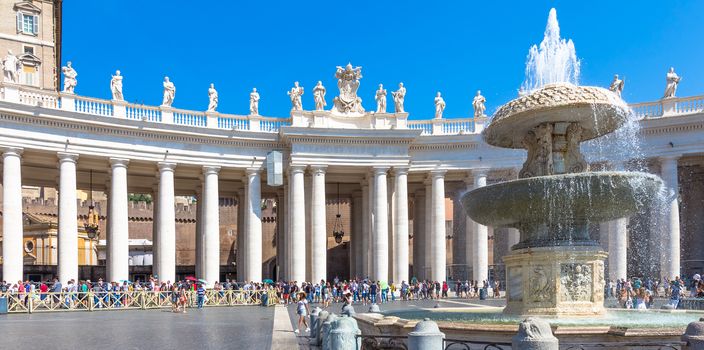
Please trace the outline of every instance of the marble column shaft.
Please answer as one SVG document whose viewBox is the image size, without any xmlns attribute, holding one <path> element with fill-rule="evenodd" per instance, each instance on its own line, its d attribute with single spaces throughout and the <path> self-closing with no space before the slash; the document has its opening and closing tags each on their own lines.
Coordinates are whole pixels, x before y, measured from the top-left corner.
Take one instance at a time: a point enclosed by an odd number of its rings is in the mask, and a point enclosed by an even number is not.
<svg viewBox="0 0 704 350">
<path fill-rule="evenodd" d="M 426 196 L 425 203 L 425 213 L 424 217 L 425 219 L 424 242 L 424 262 L 422 274 L 424 280 L 431 279 L 432 253 L 433 222 L 432 217 L 433 210 L 432 209 L 432 178 L 429 177 L 425 183 L 425 192 Z"/>
<path fill-rule="evenodd" d="M 317 284 L 322 280 L 327 280 L 326 266 L 327 262 L 326 208 L 325 171 L 327 166 L 311 166 L 312 185 L 311 202 L 311 275 L 310 281 Z"/>
<path fill-rule="evenodd" d="M 247 169 L 247 182 L 248 180 L 246 209 L 247 221 L 247 234 L 245 251 L 246 265 L 246 275 L 248 281 L 262 282 L 262 233 L 261 210 L 261 182 L 259 169 Z"/>
<path fill-rule="evenodd" d="M 473 279 L 480 283 L 485 280 L 488 280 L 488 231 L 487 227 L 475 222 L 474 225 L 474 237 L 473 242 L 474 250 Z M 486 171 L 481 170 L 474 173 L 474 188 L 478 188 L 486 186 L 487 176 Z"/>
<path fill-rule="evenodd" d="M 432 207 L 431 218 L 432 222 L 431 239 L 431 280 L 441 282 L 446 281 L 446 248 L 445 239 L 446 235 L 445 224 L 445 186 L 444 179 L 445 171 L 431 171 L 432 185 Z"/>
<path fill-rule="evenodd" d="M 110 253 L 107 263 L 109 266 L 107 280 L 112 281 L 129 280 L 129 232 L 128 209 L 127 168 L 129 160 L 117 158 L 110 158 L 111 169 L 110 194 L 108 199 L 110 203 L 109 207 L 108 222 L 108 235 L 107 240 Z"/>
<path fill-rule="evenodd" d="M 425 207 L 426 197 L 424 189 L 420 189 L 415 192 L 414 203 L 414 223 L 413 246 L 413 276 L 419 279 L 423 279 L 423 275 L 425 264 L 425 259 L 427 248 L 425 244 L 425 223 L 427 219 L 425 215 Z"/>
<path fill-rule="evenodd" d="M 608 259 L 609 271 L 609 280 L 627 279 L 627 257 L 628 235 L 627 227 L 628 223 L 628 218 L 622 218 L 607 222 L 608 231 L 609 253 Z"/>
<path fill-rule="evenodd" d="M 158 162 L 159 176 L 159 198 L 157 202 L 159 207 L 157 212 L 159 217 L 157 227 L 157 238 L 158 246 L 155 247 L 158 252 L 157 256 L 159 260 L 157 273 L 158 277 L 161 281 L 176 281 L 175 267 L 176 265 L 176 236 L 175 213 L 175 205 L 174 174 L 176 163 Z"/>
<path fill-rule="evenodd" d="M 212 287 L 214 283 L 220 281 L 220 236 L 219 213 L 219 178 L 218 174 L 220 170 L 220 166 L 204 166 L 202 170 L 203 172 L 203 189 L 202 193 L 204 205 L 202 209 L 203 224 L 202 228 L 203 255 L 202 259 L 204 264 L 202 271 L 204 278 L 207 282 L 208 287 Z"/>
<path fill-rule="evenodd" d="M 77 217 L 76 176 L 76 163 L 78 158 L 78 154 L 58 152 L 60 173 L 59 182 L 58 235 L 58 271 L 59 279 L 62 283 L 66 283 L 70 280 L 78 281 L 78 226 Z"/>
<path fill-rule="evenodd" d="M 372 279 L 379 281 L 389 281 L 388 274 L 389 249 L 388 242 L 389 238 L 388 231 L 388 210 L 387 175 L 388 167 L 376 167 L 373 169 L 374 179 L 373 203 L 374 223 L 372 241 L 373 241 L 372 248 L 373 259 L 372 268 Z"/>
<path fill-rule="evenodd" d="M 370 190 L 368 181 L 364 180 L 361 185 L 362 189 L 362 233 L 361 242 L 362 250 L 361 257 L 362 269 L 359 277 L 365 278 L 371 274 L 371 227 L 370 220 L 371 216 L 370 213 L 371 209 L 370 205 Z"/>
<path fill-rule="evenodd" d="M 409 237 L 408 204 L 407 179 L 408 168 L 396 167 L 394 169 L 395 176 L 394 215 L 394 239 L 395 241 L 393 282 L 399 286 L 403 281 L 409 282 Z"/>
<path fill-rule="evenodd" d="M 3 231 L 3 280 L 13 284 L 20 280 L 24 280 L 23 269 L 23 227 L 22 198 L 21 154 L 23 150 L 20 148 L 8 147 L 3 149 L 3 221 L 2 225 Z"/>
<path fill-rule="evenodd" d="M 305 205 L 305 178 L 304 174 L 305 166 L 290 166 L 291 178 L 291 206 L 290 210 L 291 216 L 291 275 L 290 279 L 299 283 L 305 281 L 306 268 L 305 264 L 306 260 L 306 228 Z"/>
<path fill-rule="evenodd" d="M 680 234 L 679 205 L 678 200 L 679 194 L 678 171 L 678 157 L 665 157 L 661 159 L 661 176 L 666 185 L 671 190 L 666 206 L 666 211 L 664 221 L 665 240 L 664 244 L 666 256 L 665 262 L 666 266 L 662 269 L 662 273 L 668 278 L 673 279 L 677 276 L 680 276 Z"/>
</svg>

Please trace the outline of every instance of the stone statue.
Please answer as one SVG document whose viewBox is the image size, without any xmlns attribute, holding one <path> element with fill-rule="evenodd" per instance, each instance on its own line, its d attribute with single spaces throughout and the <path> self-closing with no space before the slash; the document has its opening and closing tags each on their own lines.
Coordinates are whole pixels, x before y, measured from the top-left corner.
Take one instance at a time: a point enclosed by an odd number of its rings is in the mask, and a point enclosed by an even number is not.
<svg viewBox="0 0 704 350">
<path fill-rule="evenodd" d="M 110 83 L 110 87 L 112 95 L 112 99 L 121 101 L 124 100 L 122 89 L 123 85 L 123 78 L 119 70 L 116 70 L 116 74 L 112 76 L 111 82 Z"/>
<path fill-rule="evenodd" d="M 296 81 L 290 91 L 286 93 L 290 96 L 292 106 L 292 110 L 296 110 L 298 111 L 302 110 L 302 101 L 301 96 L 303 95 L 304 91 L 303 87 L 300 87 L 298 81 Z"/>
<path fill-rule="evenodd" d="M 176 89 L 174 83 L 170 81 L 168 76 L 167 75 L 164 79 L 163 86 L 164 90 L 163 91 L 163 97 L 162 106 L 171 107 L 172 103 L 174 102 Z"/>
<path fill-rule="evenodd" d="M 519 174 L 519 178 L 524 178 L 549 175 L 553 175 L 552 142 L 552 134 L 553 126 L 549 123 L 544 123 L 537 126 L 532 130 L 528 132 L 522 141 L 524 148 L 528 150 L 527 159 Z"/>
<path fill-rule="evenodd" d="M 208 91 L 209 102 L 207 112 L 215 112 L 218 105 L 218 93 L 216 89 L 215 90 L 214 85 L 212 82 Z"/>
<path fill-rule="evenodd" d="M 17 57 L 13 54 L 12 50 L 8 50 L 7 55 L 2 59 L 4 78 L 4 82 L 19 83 L 19 74 L 21 67 L 21 63 Z"/>
<path fill-rule="evenodd" d="M 375 97 L 377 104 L 377 113 L 386 113 L 386 107 L 387 103 L 386 99 L 387 95 L 387 91 L 383 88 L 383 84 L 379 84 L 379 88 L 376 92 L 376 97 Z"/>
<path fill-rule="evenodd" d="M 674 97 L 679 83 L 681 79 L 675 72 L 672 66 L 666 76 L 666 87 L 664 95 L 664 98 L 670 98 Z"/>
<path fill-rule="evenodd" d="M 571 123 L 566 130 L 566 147 L 564 159 L 566 173 L 576 173 L 588 171 L 589 167 L 582 154 L 580 151 L 580 146 L 579 144 L 582 140 L 583 127 L 578 123 Z"/>
<path fill-rule="evenodd" d="M 553 289 L 548 278 L 545 270 L 543 266 L 538 265 L 533 268 L 533 273 L 529 280 L 529 291 L 530 299 L 534 302 L 540 302 L 548 300 L 552 294 Z"/>
<path fill-rule="evenodd" d="M 63 92 L 73 94 L 77 84 L 77 80 L 76 78 L 78 74 L 72 67 L 72 62 L 68 61 L 66 66 L 62 67 L 61 69 L 64 75 L 64 87 Z"/>
<path fill-rule="evenodd" d="M 260 96 L 256 88 L 253 88 L 252 92 L 250 94 L 250 115 L 259 115 L 258 107 L 259 105 Z"/>
<path fill-rule="evenodd" d="M 356 94 L 359 87 L 362 76 L 361 71 L 362 67 L 354 67 L 349 63 L 344 68 L 339 66 L 337 68 L 335 75 L 339 91 L 339 95 L 333 99 L 334 105 L 332 111 L 337 113 L 341 113 L 345 114 L 350 113 L 364 113 L 364 110 L 362 106 L 362 99 Z"/>
<path fill-rule="evenodd" d="M 618 74 L 615 74 L 612 82 L 609 88 L 610 91 L 614 92 L 617 96 L 621 97 L 625 82 L 619 78 Z"/>
<path fill-rule="evenodd" d="M 486 100 L 484 96 L 481 95 L 481 91 L 479 90 L 478 90 L 472 102 L 472 104 L 474 111 L 474 117 L 480 117 L 484 116 L 486 108 L 485 109 L 485 104 Z"/>
<path fill-rule="evenodd" d="M 326 90 L 321 81 L 318 81 L 317 85 L 314 87 L 313 92 L 314 99 L 315 105 L 315 109 L 319 111 L 324 109 L 326 105 L 325 97 L 326 93 Z"/>
<path fill-rule="evenodd" d="M 397 113 L 403 113 L 404 111 L 404 101 L 406 93 L 406 89 L 403 84 L 403 82 L 399 83 L 399 89 L 396 91 L 391 93 L 394 101 L 395 109 L 396 114 Z"/>
<path fill-rule="evenodd" d="M 437 92 L 436 96 L 434 100 L 435 108 L 435 118 L 438 119 L 442 118 L 442 115 L 444 110 L 446 106 L 446 104 L 444 100 L 441 96 L 441 92 Z"/>
</svg>

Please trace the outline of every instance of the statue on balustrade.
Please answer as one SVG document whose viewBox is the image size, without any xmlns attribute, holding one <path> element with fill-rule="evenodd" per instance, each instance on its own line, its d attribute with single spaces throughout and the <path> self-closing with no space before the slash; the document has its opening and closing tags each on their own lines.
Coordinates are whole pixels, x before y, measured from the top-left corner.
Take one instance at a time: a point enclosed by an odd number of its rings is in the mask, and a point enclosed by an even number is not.
<svg viewBox="0 0 704 350">
<path fill-rule="evenodd" d="M 63 92 L 73 94 L 77 83 L 77 74 L 76 70 L 72 66 L 72 62 L 68 61 L 66 66 L 62 67 L 61 69 L 64 75 L 64 87 Z"/>
<path fill-rule="evenodd" d="M 485 105 L 486 100 L 484 96 L 481 95 L 481 91 L 479 90 L 478 90 L 472 102 L 472 104 L 474 111 L 474 117 L 480 117 L 484 116 L 486 108 Z"/>
<path fill-rule="evenodd" d="M 110 83 L 110 87 L 112 94 L 112 99 L 121 101 L 124 100 L 122 89 L 123 79 L 119 70 L 116 70 L 116 74 L 112 76 L 111 82 Z"/>
<path fill-rule="evenodd" d="M 376 92 L 376 97 L 375 97 L 377 104 L 377 108 L 376 112 L 379 113 L 386 113 L 387 99 L 387 93 L 386 89 L 383 88 L 383 84 L 379 84 L 379 88 Z"/>
<path fill-rule="evenodd" d="M 301 96 L 304 94 L 304 90 L 302 86 L 301 88 L 298 81 L 296 81 L 290 91 L 286 92 L 290 97 L 292 106 L 292 110 L 296 110 L 298 111 L 302 110 L 302 100 Z"/>
<path fill-rule="evenodd" d="M 399 89 L 396 91 L 391 93 L 394 101 L 395 109 L 396 114 L 397 113 L 403 113 L 404 111 L 404 101 L 406 93 L 406 87 L 405 89 L 403 82 L 399 83 Z"/>
<path fill-rule="evenodd" d="M 344 68 L 339 66 L 338 66 L 334 77 L 338 79 L 337 84 L 339 91 L 339 96 L 335 97 L 333 101 L 334 105 L 332 111 L 345 114 L 350 113 L 364 113 L 364 110 L 362 106 L 362 99 L 356 94 L 360 85 L 360 80 L 362 77 L 361 71 L 362 67 L 354 67 L 349 63 Z"/>
<path fill-rule="evenodd" d="M 212 82 L 209 89 L 208 90 L 209 103 L 207 111 L 212 112 L 216 111 L 216 109 L 218 105 L 218 93 L 216 89 L 215 90 L 214 85 Z"/>
<path fill-rule="evenodd" d="M 672 66 L 666 76 L 666 82 L 667 82 L 665 91 L 664 98 L 671 98 L 675 97 L 676 90 L 681 79 L 675 72 Z"/>
<path fill-rule="evenodd" d="M 325 97 L 326 93 L 326 88 L 323 86 L 321 81 L 318 81 L 318 82 L 314 89 L 313 88 L 313 93 L 315 105 L 315 109 L 319 111 L 323 110 L 326 105 Z"/>
<path fill-rule="evenodd" d="M 438 91 L 434 100 L 435 106 L 435 118 L 438 119 L 442 118 L 442 115 L 446 106 L 445 100 L 441 97 L 441 93 L 439 92 Z"/>
<path fill-rule="evenodd" d="M 612 82 L 609 88 L 610 91 L 614 92 L 617 96 L 621 97 L 625 82 L 619 78 L 618 74 L 615 74 Z"/>
<path fill-rule="evenodd" d="M 19 82 L 19 75 L 21 67 L 21 63 L 17 57 L 13 54 L 12 50 L 8 50 L 7 54 L 2 61 L 4 78 L 4 82 L 17 83 Z"/>
<path fill-rule="evenodd" d="M 163 97 L 162 106 L 171 107 L 174 101 L 175 97 L 175 93 L 176 89 L 174 83 L 170 81 L 168 76 L 167 75 L 164 79 L 163 86 L 164 90 L 163 91 Z"/>
<path fill-rule="evenodd" d="M 259 115 L 258 107 L 259 105 L 260 96 L 256 88 L 253 88 L 252 92 L 250 94 L 250 115 Z"/>
</svg>

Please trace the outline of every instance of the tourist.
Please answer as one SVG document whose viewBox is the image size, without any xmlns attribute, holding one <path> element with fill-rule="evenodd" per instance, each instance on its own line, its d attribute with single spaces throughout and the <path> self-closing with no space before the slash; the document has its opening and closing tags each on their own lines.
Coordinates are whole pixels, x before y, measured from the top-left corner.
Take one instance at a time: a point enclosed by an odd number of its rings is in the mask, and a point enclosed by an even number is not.
<svg viewBox="0 0 704 350">
<path fill-rule="evenodd" d="M 642 310 L 647 309 L 646 303 L 647 301 L 647 297 L 644 286 L 640 288 L 636 290 L 636 303 L 635 308 L 639 310 Z"/>
<path fill-rule="evenodd" d="M 305 332 L 309 332 L 310 329 L 306 320 L 307 315 L 310 313 L 308 301 L 304 292 L 300 292 L 298 295 L 297 310 L 297 315 L 299 316 L 298 320 L 297 329 L 293 332 L 297 334 L 300 333 L 301 324 L 306 326 Z"/>
<path fill-rule="evenodd" d="M 441 297 L 444 298 L 448 298 L 448 291 L 449 287 L 446 281 L 443 281 L 442 284 L 442 293 Z"/>
<path fill-rule="evenodd" d="M 206 292 L 203 284 L 201 282 L 199 285 L 198 283 L 197 294 L 197 307 L 198 309 L 202 309 L 203 308 L 203 304 L 205 300 L 205 292 Z"/>
<path fill-rule="evenodd" d="M 670 304 L 674 310 L 678 307 L 680 299 L 680 295 L 682 292 L 682 287 L 680 279 L 678 275 L 675 280 L 671 282 L 670 287 L 671 292 L 669 306 Z"/>
</svg>

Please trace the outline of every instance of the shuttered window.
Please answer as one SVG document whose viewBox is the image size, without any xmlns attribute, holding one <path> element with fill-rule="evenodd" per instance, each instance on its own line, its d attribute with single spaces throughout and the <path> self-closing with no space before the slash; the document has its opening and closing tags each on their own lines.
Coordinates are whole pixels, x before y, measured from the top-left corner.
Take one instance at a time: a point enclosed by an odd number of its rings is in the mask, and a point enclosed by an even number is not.
<svg viewBox="0 0 704 350">
<path fill-rule="evenodd" d="M 25 14 L 21 12 L 17 12 L 17 31 L 23 33 L 28 34 L 37 35 L 39 31 L 39 19 L 37 15 Z"/>
</svg>

